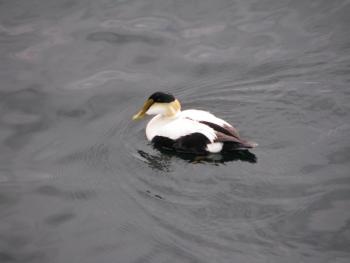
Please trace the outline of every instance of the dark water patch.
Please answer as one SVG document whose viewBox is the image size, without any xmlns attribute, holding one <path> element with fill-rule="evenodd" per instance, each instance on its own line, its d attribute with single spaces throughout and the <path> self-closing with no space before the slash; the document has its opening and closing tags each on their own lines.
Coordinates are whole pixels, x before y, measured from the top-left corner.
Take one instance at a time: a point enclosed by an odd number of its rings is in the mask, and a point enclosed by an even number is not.
<svg viewBox="0 0 350 263">
<path fill-rule="evenodd" d="M 10 92 L 0 93 L 0 100 L 2 104 L 3 105 L 8 108 L 13 109 L 19 109 L 23 111 L 33 111 L 38 110 L 38 109 L 43 103 L 45 99 L 45 94 L 41 90 L 41 86 L 39 85 L 31 85 L 30 87 L 18 91 Z"/>
<path fill-rule="evenodd" d="M 184 22 L 175 17 L 155 16 L 151 16 L 147 17 L 140 17 L 133 19 L 128 20 L 124 19 L 119 20 L 113 19 L 106 20 L 101 23 L 101 27 L 106 28 L 113 29 L 117 29 L 130 32 L 138 33 L 142 32 L 143 33 L 152 33 L 165 35 L 169 37 L 173 36 L 174 33 L 175 35 L 181 26 L 179 25 L 184 23 Z"/>
<path fill-rule="evenodd" d="M 15 132 L 4 140 L 4 145 L 13 149 L 18 149 L 22 147 L 23 145 L 27 144 L 33 134 L 44 129 L 46 126 L 47 128 L 46 124 L 42 123 L 36 123 L 29 125 L 22 126 L 16 127 Z"/>
<path fill-rule="evenodd" d="M 61 9 L 66 10 L 72 8 L 78 4 L 75 0 L 70 0 L 72 1 L 63 1 L 63 3 L 59 3 L 60 8 L 63 8 Z"/>
<path fill-rule="evenodd" d="M 196 210 L 193 211 L 194 215 L 199 218 L 202 218 L 209 221 L 214 220 L 219 220 L 226 221 L 232 219 L 237 220 L 241 220 L 243 219 L 249 221 L 257 221 L 260 219 L 267 219 L 275 217 L 276 215 L 280 215 L 284 213 L 284 209 L 276 205 L 265 205 L 257 204 L 253 202 L 248 202 L 245 200 L 242 202 L 237 201 L 233 202 L 220 198 L 220 204 L 216 207 L 200 207 Z"/>
<path fill-rule="evenodd" d="M 141 150 L 138 151 L 139 154 L 151 168 L 162 171 L 170 171 L 170 169 L 169 158 L 167 158 L 161 155 L 162 154 L 156 155 L 152 155 Z"/>
<path fill-rule="evenodd" d="M 143 64 L 141 65 L 151 63 L 156 61 L 160 58 L 158 58 L 154 56 L 141 55 L 137 57 L 134 60 L 135 63 L 138 64 Z"/>
<path fill-rule="evenodd" d="M 241 161 L 245 162 L 256 163 L 257 159 L 256 155 L 248 150 L 237 150 L 230 152 L 216 154 L 202 155 L 196 155 L 184 153 L 177 153 L 167 150 L 162 149 L 158 149 L 162 155 L 162 156 L 167 155 L 171 157 L 171 156 L 182 159 L 188 162 L 193 164 L 200 163 L 204 163 L 223 164 L 227 162 L 234 161 Z"/>
<path fill-rule="evenodd" d="M 0 252 L 0 260 L 5 263 L 8 262 L 45 262 L 47 259 L 44 254 L 45 253 L 39 252 L 20 253 L 13 251 L 15 252 L 9 252 L 3 251 L 5 252 Z"/>
<path fill-rule="evenodd" d="M 139 87 L 141 83 L 143 87 L 152 84 L 158 83 L 157 85 L 162 83 L 162 79 L 156 75 L 144 73 L 140 73 L 132 71 L 106 70 L 100 71 L 88 77 L 71 83 L 67 85 L 64 89 L 69 90 L 75 90 L 77 91 L 93 89 L 102 89 L 107 86 L 111 91 L 111 82 L 114 88 L 116 87 L 114 85 L 118 85 L 117 87 L 123 87 L 123 89 L 127 89 L 131 92 L 135 92 L 134 90 L 135 86 Z M 92 98 L 100 98 L 104 96 L 106 100 L 113 99 L 111 98 L 117 99 L 123 97 L 126 99 L 130 99 L 130 95 L 122 92 L 115 92 L 120 91 L 119 88 L 114 90 L 114 93 L 105 94 L 94 94 L 97 96 L 92 96 Z M 111 103 L 106 103 L 106 105 L 115 106 L 110 104 Z"/>
<path fill-rule="evenodd" d="M 268 62 L 258 66 L 254 68 L 247 74 L 252 75 L 255 77 L 260 76 L 264 76 L 272 74 L 276 74 L 278 72 L 285 71 L 292 68 L 295 68 L 296 64 L 296 61 L 291 59 L 287 60 L 272 62 Z M 292 65 L 295 64 L 295 66 Z"/>
<path fill-rule="evenodd" d="M 0 236 L 1 241 L 0 242 L 1 249 L 0 254 L 1 262 L 44 262 L 47 260 L 46 253 L 49 249 L 45 251 L 42 251 L 36 247 L 33 247 L 33 243 L 34 239 L 28 234 L 34 232 L 30 230 L 24 234 L 23 231 L 29 230 L 26 226 L 18 222 L 11 222 L 10 225 L 11 231 L 3 231 Z"/>
<path fill-rule="evenodd" d="M 15 256 L 8 252 L 0 252 L 0 261 L 5 263 L 6 262 L 15 262 L 17 261 L 15 257 Z"/>
<path fill-rule="evenodd" d="M 305 165 L 305 166 L 301 168 L 301 172 L 304 174 L 314 173 L 319 171 L 325 168 L 325 165 L 320 165 L 308 164 L 310 165 Z"/>
<path fill-rule="evenodd" d="M 73 190 L 75 191 L 70 191 L 65 193 L 65 197 L 70 200 L 88 200 L 96 197 L 96 192 L 92 190 Z"/>
<path fill-rule="evenodd" d="M 272 46 L 272 43 L 273 45 L 275 41 L 274 38 L 270 35 L 258 35 L 254 37 L 248 42 L 249 45 L 253 47 L 266 46 Z"/>
<path fill-rule="evenodd" d="M 194 75 L 194 76 L 198 77 L 212 75 L 220 73 L 227 71 L 231 71 L 231 70 L 234 65 L 231 63 L 207 62 L 208 63 L 203 62 L 198 64 L 193 67 L 192 71 Z"/>
<path fill-rule="evenodd" d="M 273 143 L 269 145 L 267 145 L 265 146 L 271 149 L 282 149 L 287 147 L 291 145 L 291 143 L 286 141 L 280 141 Z"/>
<path fill-rule="evenodd" d="M 154 45 L 158 46 L 164 44 L 164 40 L 160 38 L 148 36 L 132 34 L 125 33 L 103 32 L 95 32 L 89 34 L 86 39 L 90 41 L 101 41 L 117 45 L 123 45 L 131 43 L 142 43 L 150 45 Z"/>
<path fill-rule="evenodd" d="M 224 253 L 228 248 L 226 244 L 219 242 L 215 236 L 209 237 L 204 233 L 199 235 L 194 234 L 190 231 L 186 231 L 186 227 L 182 227 L 173 224 L 155 216 L 154 218 L 158 223 L 161 226 L 166 229 L 167 235 L 171 238 L 170 249 L 176 249 L 180 255 L 187 254 L 191 255 L 193 259 L 199 260 L 198 255 L 196 255 L 195 251 L 203 247 L 207 250 L 214 250 L 219 251 Z M 189 250 L 187 246 L 189 239 L 193 245 L 192 250 Z M 232 251 L 238 252 L 239 248 L 237 249 L 231 247 L 230 250 Z M 207 257 L 211 258 L 209 254 L 203 251 L 201 254 L 206 254 L 206 258 Z M 210 260 L 206 262 L 211 262 Z"/>
<path fill-rule="evenodd" d="M 76 217 L 77 216 L 73 213 L 69 212 L 61 212 L 63 213 L 58 213 L 50 216 L 45 219 L 45 223 L 52 226 L 58 226 L 70 221 Z"/>
<path fill-rule="evenodd" d="M 21 90 L 4 94 L 0 94 L 0 106 L 2 109 L 3 114 L 0 120 L 0 124 L 11 127 L 12 133 L 4 141 L 5 145 L 11 148 L 17 148 L 26 144 L 33 134 L 46 128 L 48 120 L 47 115 L 42 109 L 47 107 L 46 96 L 44 92 L 42 92 L 40 86 L 33 85 L 34 86 Z"/>
<path fill-rule="evenodd" d="M 332 191 L 316 199 L 304 209 L 283 216 L 273 224 L 273 228 L 277 228 L 277 232 L 280 236 L 285 238 L 287 237 L 297 243 L 299 242 L 303 243 L 304 242 L 314 246 L 317 249 L 332 249 L 341 250 L 345 249 L 345 246 L 337 247 L 331 240 L 338 236 L 347 224 L 347 219 L 349 215 L 348 211 L 343 209 L 347 207 L 347 203 L 349 199 L 349 192 L 346 190 L 341 190 L 339 191 Z M 350 239 L 345 239 L 345 244 L 350 244 Z M 309 231 L 304 232 L 305 228 Z M 307 220 L 303 219 L 307 216 Z M 337 214 L 337 217 L 333 216 Z"/>
<path fill-rule="evenodd" d="M 24 126 L 16 127 L 15 132 L 9 136 L 4 140 L 4 145 L 12 149 L 18 149 L 22 147 L 29 142 L 30 139 L 33 134 L 44 129 L 46 125 L 42 123 L 35 123 L 37 124 L 28 125 Z"/>
<path fill-rule="evenodd" d="M 0 204 L 4 205 L 9 204 L 14 201 L 13 198 L 11 198 L 8 194 L 2 193 L 0 195 Z"/>
<path fill-rule="evenodd" d="M 350 162 L 350 147 L 345 147 L 340 149 L 328 155 L 328 157 L 330 164 L 345 164 Z"/>
<path fill-rule="evenodd" d="M 228 162 L 236 161 L 240 161 L 252 163 L 257 163 L 257 158 L 255 154 L 247 150 L 239 150 L 233 151 L 229 153 L 218 154 L 202 155 L 198 155 L 182 153 L 177 153 L 172 151 L 161 149 L 157 149 L 160 151 L 156 154 L 147 153 L 139 149 L 138 152 L 146 164 L 153 169 L 163 171 L 170 171 L 171 167 L 172 159 L 178 158 L 192 164 L 211 164 L 215 165 L 224 164 Z"/>
<path fill-rule="evenodd" d="M 48 185 L 44 185 L 46 186 L 42 186 L 37 189 L 36 192 L 43 195 L 50 196 L 60 196 L 62 193 L 62 191 L 56 187 Z"/>
<path fill-rule="evenodd" d="M 63 157 L 59 160 L 59 163 L 63 164 L 67 164 L 72 163 L 79 161 L 87 164 L 91 166 L 99 165 L 100 164 L 104 162 L 108 162 L 109 158 L 109 149 L 106 145 L 102 144 L 98 145 L 92 146 L 91 147 L 69 154 Z"/>
<path fill-rule="evenodd" d="M 80 118 L 86 115 L 86 111 L 82 109 L 74 109 L 70 110 L 66 109 L 62 109 L 57 111 L 57 115 L 59 116 L 73 118 Z"/>
<path fill-rule="evenodd" d="M 157 194 L 153 194 L 150 190 L 146 190 L 146 193 L 150 196 L 154 197 L 158 199 L 163 199 L 163 197 L 161 195 Z"/>
</svg>

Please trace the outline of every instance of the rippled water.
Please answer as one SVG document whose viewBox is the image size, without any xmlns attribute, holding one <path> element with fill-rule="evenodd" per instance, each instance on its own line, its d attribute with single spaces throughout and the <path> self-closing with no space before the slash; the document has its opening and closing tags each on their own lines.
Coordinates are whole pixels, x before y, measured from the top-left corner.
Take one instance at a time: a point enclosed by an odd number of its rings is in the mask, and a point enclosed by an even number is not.
<svg viewBox="0 0 350 263">
<path fill-rule="evenodd" d="M 350 1 L 293 1 L 277 0 L 233 1 L 119 0 L 81 1 L 14 0 L 0 2 L 0 146 L 0 262 L 287 262 L 348 262 L 350 258 L 350 128 L 349 107 L 350 61 Z M 258 142 L 260 146 L 247 155 L 238 152 L 232 159 L 217 155 L 205 160 L 159 152 L 146 142 L 144 133 L 145 121 L 132 122 L 131 117 L 151 93 L 158 90 L 170 91 L 178 97 L 185 108 L 196 108 L 209 110 L 237 126 L 244 137 Z"/>
</svg>

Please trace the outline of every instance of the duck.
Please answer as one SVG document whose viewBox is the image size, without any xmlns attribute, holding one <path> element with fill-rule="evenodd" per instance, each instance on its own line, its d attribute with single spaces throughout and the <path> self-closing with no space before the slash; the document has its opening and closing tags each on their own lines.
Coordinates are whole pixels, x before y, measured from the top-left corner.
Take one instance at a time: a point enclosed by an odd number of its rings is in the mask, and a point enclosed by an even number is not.
<svg viewBox="0 0 350 263">
<path fill-rule="evenodd" d="M 241 138 L 238 131 L 235 127 L 224 120 L 217 117 L 208 111 L 193 109 L 181 110 L 181 105 L 178 99 L 169 93 L 159 91 L 152 94 L 144 103 L 142 107 L 131 119 L 136 120 L 141 119 L 147 115 L 155 115 L 148 123 L 145 130 L 147 140 L 151 142 L 156 148 L 170 150 L 181 153 L 204 154 L 229 152 L 237 150 L 244 150 L 256 147 L 259 144 Z"/>
</svg>

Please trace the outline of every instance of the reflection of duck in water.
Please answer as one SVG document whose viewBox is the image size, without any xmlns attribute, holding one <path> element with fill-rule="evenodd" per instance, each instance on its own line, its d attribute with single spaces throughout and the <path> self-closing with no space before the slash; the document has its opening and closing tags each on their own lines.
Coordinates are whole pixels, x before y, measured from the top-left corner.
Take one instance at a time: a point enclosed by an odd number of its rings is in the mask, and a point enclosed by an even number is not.
<svg viewBox="0 0 350 263">
<path fill-rule="evenodd" d="M 145 114 L 150 115 L 157 115 L 147 124 L 146 131 L 147 139 L 153 143 L 155 147 L 163 149 L 169 149 L 174 150 L 179 153 L 185 153 L 202 154 L 231 152 L 237 150 L 247 149 L 256 147 L 257 143 L 246 141 L 240 137 L 237 130 L 231 125 L 225 121 L 216 117 L 210 113 L 205 111 L 191 109 L 189 110 L 181 111 L 181 106 L 178 100 L 173 95 L 160 92 L 156 92 L 150 96 L 141 109 L 137 114 L 133 116 L 134 120 L 142 118 Z"/>
<path fill-rule="evenodd" d="M 157 153 L 148 153 L 138 149 L 138 153 L 149 166 L 154 169 L 164 171 L 169 171 L 172 157 L 176 157 L 184 160 L 190 163 L 196 164 L 199 163 L 208 163 L 216 165 L 223 164 L 232 161 L 240 161 L 252 163 L 257 163 L 257 157 L 252 153 L 247 150 L 237 150 L 229 152 L 223 153 L 216 153 L 203 155 L 199 155 L 191 153 L 178 153 L 173 151 L 165 150 L 161 148 L 156 148 L 160 151 Z"/>
</svg>

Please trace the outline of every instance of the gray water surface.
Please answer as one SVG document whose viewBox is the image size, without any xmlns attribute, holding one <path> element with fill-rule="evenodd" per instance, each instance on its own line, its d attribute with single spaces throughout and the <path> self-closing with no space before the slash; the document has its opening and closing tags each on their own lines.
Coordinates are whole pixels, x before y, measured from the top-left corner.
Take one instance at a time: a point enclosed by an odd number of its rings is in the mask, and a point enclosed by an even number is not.
<svg viewBox="0 0 350 263">
<path fill-rule="evenodd" d="M 350 262 L 350 86 L 350 1 L 223 0 L 201 1 L 155 0 L 103 0 L 95 1 L 13 0 L 0 2 L 0 262 L 131 262 L 135 263 L 180 262 L 285 262 Z M 211 160 L 191 159 L 160 152 L 147 143 L 144 132 L 147 120 L 132 123 L 131 118 L 150 94 L 158 90 L 172 92 L 182 103 L 183 108 L 195 108 L 208 110 L 235 125 L 243 137 L 258 142 L 259 147 L 251 151 L 248 159 L 239 155 L 228 160 L 216 155 Z"/>
</svg>

